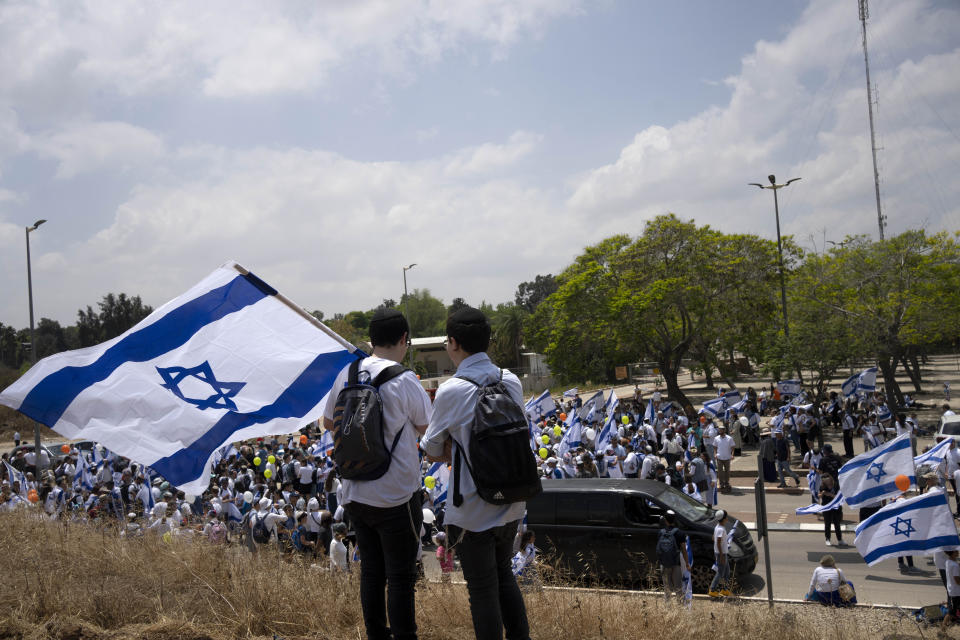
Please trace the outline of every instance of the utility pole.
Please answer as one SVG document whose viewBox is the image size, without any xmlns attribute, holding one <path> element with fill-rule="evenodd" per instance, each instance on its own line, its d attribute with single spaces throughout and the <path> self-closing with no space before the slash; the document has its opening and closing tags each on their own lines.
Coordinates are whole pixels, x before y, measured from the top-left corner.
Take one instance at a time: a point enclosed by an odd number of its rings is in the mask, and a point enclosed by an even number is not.
<svg viewBox="0 0 960 640">
<path fill-rule="evenodd" d="M 404 297 L 404 314 L 408 323 L 410 327 L 410 319 L 408 311 L 408 298 L 407 285 L 406 272 L 416 266 L 416 262 L 403 267 Z M 408 347 L 407 354 L 407 364 L 408 368 L 412 368 L 412 347 Z M 412 330 L 408 335 L 408 339 L 412 341 Z"/>
<path fill-rule="evenodd" d="M 35 332 L 32 289 L 32 280 L 30 250 L 30 233 L 47 221 L 42 219 L 35 222 L 33 226 L 25 228 L 27 269 L 28 283 L 28 295 L 31 353 L 31 359 L 34 365 L 37 361 L 37 354 L 35 338 Z M 43 467 L 41 457 L 40 425 L 35 420 L 34 424 L 35 428 L 35 447 L 34 451 L 35 461 L 35 481 L 40 484 Z"/>
<path fill-rule="evenodd" d="M 881 209 L 879 178 L 877 162 L 877 149 L 875 139 L 875 131 L 873 109 L 872 87 L 870 79 L 870 75 L 867 42 L 866 22 L 869 17 L 868 0 L 859 0 L 859 16 L 862 28 L 862 42 L 865 64 L 870 134 L 874 177 L 875 194 L 879 232 L 879 239 L 883 242 L 885 222 Z"/>
</svg>

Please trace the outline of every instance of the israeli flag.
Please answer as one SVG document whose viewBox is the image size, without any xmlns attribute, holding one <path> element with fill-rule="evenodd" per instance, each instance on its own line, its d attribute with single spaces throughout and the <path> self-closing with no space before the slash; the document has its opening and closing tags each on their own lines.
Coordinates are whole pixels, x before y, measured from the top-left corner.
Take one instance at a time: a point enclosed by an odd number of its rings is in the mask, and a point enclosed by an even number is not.
<svg viewBox="0 0 960 640">
<path fill-rule="evenodd" d="M 856 395 L 861 374 L 858 373 L 851 376 L 841 384 L 841 393 L 846 398 Z"/>
<path fill-rule="evenodd" d="M 327 457 L 331 455 L 334 448 L 334 443 L 332 433 L 333 431 L 325 430 L 321 435 L 317 445 L 320 454 Z"/>
<path fill-rule="evenodd" d="M 778 383 L 778 388 L 780 391 L 782 397 L 790 397 L 798 395 L 801 391 L 801 382 L 797 379 L 791 379 L 789 380 L 783 380 Z"/>
<path fill-rule="evenodd" d="M 942 463 L 953 440 L 952 438 L 946 438 L 928 451 L 914 458 L 914 463 L 916 467 L 927 465 L 937 467 Z"/>
<path fill-rule="evenodd" d="M 725 412 L 727 408 L 727 403 L 725 397 L 718 397 L 705 402 L 699 413 L 707 415 L 712 418 L 716 418 Z"/>
<path fill-rule="evenodd" d="M 796 515 L 800 515 L 817 514 L 823 512 L 832 510 L 841 507 L 844 499 L 842 493 L 838 492 L 834 499 L 826 505 L 822 505 L 814 503 L 803 507 L 797 508 L 795 511 Z"/>
<path fill-rule="evenodd" d="M 573 422 L 566 431 L 555 449 L 557 456 L 562 458 L 564 454 L 573 449 L 582 445 L 583 431 L 583 425 L 579 418 L 575 412 L 570 412 L 574 415 Z"/>
<path fill-rule="evenodd" d="M 811 468 L 808 472 L 807 477 L 809 490 L 811 494 L 811 499 L 814 503 L 819 502 L 819 491 L 821 479 L 820 475 L 815 468 Z"/>
<path fill-rule="evenodd" d="M 94 489 L 93 477 L 91 473 L 86 459 L 82 452 L 78 452 L 77 462 L 73 479 L 73 488 L 74 492 L 78 493 L 83 489 L 90 491 Z"/>
<path fill-rule="evenodd" d="M 151 484 L 149 480 L 145 480 L 140 487 L 137 494 L 137 499 L 139 499 L 143 505 L 145 514 L 151 514 L 155 504 Z"/>
<path fill-rule="evenodd" d="M 573 388 L 563 392 L 563 397 L 566 398 L 568 397 L 571 398 L 575 397 L 578 393 L 578 388 Z"/>
<path fill-rule="evenodd" d="M 583 403 L 578 412 L 580 419 L 588 423 L 593 421 L 595 412 L 603 402 L 603 393 L 601 389 Z"/>
<path fill-rule="evenodd" d="M 884 507 L 856 527 L 855 545 L 869 567 L 887 558 L 917 554 L 930 555 L 939 550 L 944 551 L 960 548 L 960 538 L 945 494 L 940 490 L 933 490 L 910 499 L 896 501 Z"/>
<path fill-rule="evenodd" d="M 845 464 L 839 471 L 839 490 L 845 497 L 846 504 L 853 508 L 872 505 L 886 498 L 899 495 L 903 492 L 896 486 L 896 478 L 901 475 L 905 476 L 913 486 L 917 484 L 909 434 L 904 434 L 892 440 L 855 457 Z"/>
<path fill-rule="evenodd" d="M 361 353 L 250 272 L 229 261 L 183 295 L 167 303 L 123 335 L 95 347 L 57 354 L 42 360 L 0 395 L 0 401 L 71 439 L 88 439 L 102 443 L 118 454 L 149 464 L 173 485 L 187 493 L 200 494 L 207 487 L 211 460 L 216 450 L 227 443 L 266 435 L 291 433 L 321 416 L 327 394 L 338 372 Z"/>
<path fill-rule="evenodd" d="M 858 392 L 866 392 L 871 393 L 876 390 L 876 385 L 877 367 L 871 367 L 860 373 L 858 377 Z"/>
<path fill-rule="evenodd" d="M 11 490 L 13 482 L 18 482 L 20 489 L 19 495 L 26 500 L 29 492 L 27 488 L 27 482 L 25 474 L 17 470 L 11 465 L 4 460 L 4 464 L 6 468 L 8 478 L 10 482 Z"/>
<path fill-rule="evenodd" d="M 222 505 L 222 509 L 226 511 L 228 521 L 237 524 L 242 523 L 243 517 L 239 509 L 233 501 L 229 501 Z"/>
<path fill-rule="evenodd" d="M 882 404 L 877 406 L 876 410 L 878 422 L 884 422 L 888 421 L 892 418 L 892 414 L 889 408 L 886 404 Z"/>
<path fill-rule="evenodd" d="M 556 406 L 554 401 L 550 394 L 549 388 L 537 396 L 528 401 L 525 406 L 528 415 L 533 422 L 538 422 L 544 418 L 556 413 Z"/>
<path fill-rule="evenodd" d="M 447 498 L 450 472 L 450 467 L 446 464 L 442 463 L 434 472 L 427 474 L 433 476 L 435 480 L 435 488 L 431 491 L 434 504 L 440 504 L 445 502 Z"/>
<path fill-rule="evenodd" d="M 607 418 L 602 429 L 595 439 L 595 445 L 594 450 L 598 453 L 604 453 L 612 441 L 613 434 L 616 433 L 616 428 L 614 425 L 614 420 L 612 412 Z"/>
<path fill-rule="evenodd" d="M 607 416 L 612 416 L 618 407 L 619 401 L 615 392 L 614 388 L 610 388 L 610 393 L 604 406 L 604 411 Z"/>
<path fill-rule="evenodd" d="M 653 400 L 648 400 L 646 404 L 643 421 L 648 424 L 654 424 L 656 416 Z"/>
</svg>

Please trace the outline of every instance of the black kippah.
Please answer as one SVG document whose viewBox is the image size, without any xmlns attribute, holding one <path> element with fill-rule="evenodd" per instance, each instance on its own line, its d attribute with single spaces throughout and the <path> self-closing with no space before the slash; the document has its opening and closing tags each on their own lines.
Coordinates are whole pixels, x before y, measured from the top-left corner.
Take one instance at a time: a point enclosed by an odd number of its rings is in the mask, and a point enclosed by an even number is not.
<svg viewBox="0 0 960 640">
<path fill-rule="evenodd" d="M 482 325 L 488 321 L 486 317 L 480 310 L 470 307 L 462 307 L 455 312 L 449 317 L 449 321 L 461 325 Z"/>
<path fill-rule="evenodd" d="M 383 321 L 395 318 L 402 317 L 402 313 L 397 309 L 385 307 L 381 307 L 375 311 L 371 319 L 371 324 L 377 322 Z"/>
</svg>

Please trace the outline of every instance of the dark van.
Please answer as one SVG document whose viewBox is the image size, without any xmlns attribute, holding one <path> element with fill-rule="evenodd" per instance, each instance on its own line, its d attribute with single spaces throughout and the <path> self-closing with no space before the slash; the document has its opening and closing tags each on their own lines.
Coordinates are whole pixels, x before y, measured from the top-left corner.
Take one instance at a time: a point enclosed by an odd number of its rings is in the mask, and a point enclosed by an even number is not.
<svg viewBox="0 0 960 640">
<path fill-rule="evenodd" d="M 543 480 L 543 492 L 527 502 L 527 526 L 536 532 L 537 546 L 574 579 L 613 585 L 644 586 L 658 573 L 655 549 L 662 516 L 670 509 L 677 514 L 677 527 L 690 538 L 694 560 L 692 571 L 694 592 L 705 593 L 713 577 L 714 558 L 712 536 L 717 519 L 715 511 L 678 490 L 655 480 L 624 479 Z M 729 549 L 732 576 L 737 577 L 752 573 L 757 563 L 757 550 L 749 532 L 742 523 L 737 522 Z"/>
</svg>

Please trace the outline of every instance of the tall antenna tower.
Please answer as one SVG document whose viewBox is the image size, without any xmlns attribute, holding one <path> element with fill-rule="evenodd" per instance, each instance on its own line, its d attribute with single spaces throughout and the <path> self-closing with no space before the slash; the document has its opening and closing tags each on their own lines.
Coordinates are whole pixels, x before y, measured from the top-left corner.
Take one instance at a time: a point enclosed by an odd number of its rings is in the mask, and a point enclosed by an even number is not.
<svg viewBox="0 0 960 640">
<path fill-rule="evenodd" d="M 884 240 L 885 219 L 881 210 L 879 178 L 877 163 L 877 148 L 875 140 L 872 87 L 870 77 L 869 60 L 868 56 L 866 22 L 869 17 L 868 0 L 858 0 L 859 6 L 859 16 L 862 27 L 862 41 L 865 64 L 870 134 L 874 176 L 877 214 L 880 241 Z"/>
</svg>

